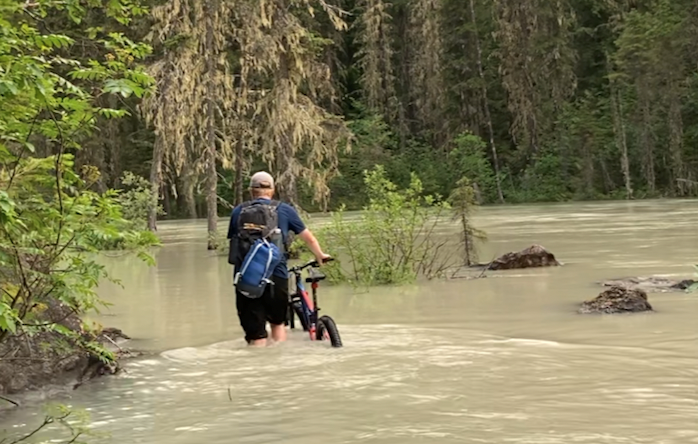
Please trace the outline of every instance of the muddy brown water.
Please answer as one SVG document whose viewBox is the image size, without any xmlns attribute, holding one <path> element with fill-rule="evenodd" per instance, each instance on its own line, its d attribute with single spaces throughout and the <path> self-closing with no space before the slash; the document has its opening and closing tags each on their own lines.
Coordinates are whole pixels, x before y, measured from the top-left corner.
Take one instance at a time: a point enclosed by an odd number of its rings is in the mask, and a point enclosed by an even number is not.
<svg viewBox="0 0 698 444">
<path fill-rule="evenodd" d="M 101 294 L 115 304 L 99 321 L 119 327 L 134 337 L 131 345 L 156 352 L 152 357 L 129 363 L 126 375 L 95 381 L 55 400 L 90 411 L 93 429 L 111 436 L 89 440 L 96 443 L 372 443 L 538 443 L 542 444 L 605 443 L 698 444 L 698 296 L 684 293 L 649 294 L 656 312 L 626 316 L 583 316 L 575 314 L 578 303 L 601 292 L 595 281 L 629 275 L 658 275 L 689 278 L 698 259 L 698 201 L 646 201 L 484 208 L 475 222 L 490 234 L 482 259 L 538 243 L 554 252 L 565 267 L 492 273 L 484 280 L 435 282 L 358 292 L 346 287 L 321 287 L 321 307 L 338 321 L 345 345 L 341 350 L 309 342 L 302 333 L 292 334 L 288 343 L 262 350 L 245 348 L 238 325 L 231 289 L 231 272 L 224 258 L 213 256 L 204 249 L 205 225 L 199 221 L 161 224 L 165 245 L 157 254 L 157 268 L 139 267 L 131 258 L 111 258 L 107 265 L 125 284 L 125 289 L 105 284 Z M 33 394 L 26 407 L 0 418 L 1 427 L 18 434 L 39 422 L 40 394 Z"/>
</svg>

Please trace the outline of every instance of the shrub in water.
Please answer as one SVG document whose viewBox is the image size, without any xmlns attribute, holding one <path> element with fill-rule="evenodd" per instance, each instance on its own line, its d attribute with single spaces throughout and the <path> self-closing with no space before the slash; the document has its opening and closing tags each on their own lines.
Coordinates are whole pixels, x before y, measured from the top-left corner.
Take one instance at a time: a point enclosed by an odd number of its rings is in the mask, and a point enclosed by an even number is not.
<svg viewBox="0 0 698 444">
<path fill-rule="evenodd" d="M 319 232 L 328 252 L 339 252 L 346 257 L 343 268 L 333 270 L 339 274 L 334 277 L 362 284 L 393 284 L 413 281 L 419 276 L 431 278 L 441 275 L 447 267 L 448 255 L 441 254 L 448 240 L 437 239 L 436 230 L 443 212 L 449 208 L 448 202 L 439 202 L 438 196 L 424 195 L 421 181 L 413 172 L 410 185 L 406 190 L 400 190 L 388 179 L 383 166 L 377 166 L 373 170 L 364 172 L 369 202 L 355 221 L 349 219 L 343 208 L 333 213 L 331 223 Z"/>
</svg>

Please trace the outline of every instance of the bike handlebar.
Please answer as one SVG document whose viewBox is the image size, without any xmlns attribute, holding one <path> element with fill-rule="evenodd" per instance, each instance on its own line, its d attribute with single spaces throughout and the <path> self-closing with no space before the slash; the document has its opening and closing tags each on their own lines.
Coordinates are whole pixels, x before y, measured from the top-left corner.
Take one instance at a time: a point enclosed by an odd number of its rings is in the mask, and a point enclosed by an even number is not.
<svg viewBox="0 0 698 444">
<path fill-rule="evenodd" d="M 291 272 L 299 272 L 309 267 L 317 267 L 320 265 L 317 260 L 312 260 L 304 264 L 296 266 L 288 270 Z M 330 257 L 323 259 L 323 263 L 325 263 L 330 262 L 334 260 L 334 258 Z"/>
</svg>

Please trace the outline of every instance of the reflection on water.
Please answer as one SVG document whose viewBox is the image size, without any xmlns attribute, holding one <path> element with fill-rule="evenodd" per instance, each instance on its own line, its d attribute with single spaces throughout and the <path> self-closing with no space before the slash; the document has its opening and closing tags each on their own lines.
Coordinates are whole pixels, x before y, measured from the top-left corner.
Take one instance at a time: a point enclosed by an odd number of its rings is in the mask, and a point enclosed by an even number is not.
<svg viewBox="0 0 698 444">
<path fill-rule="evenodd" d="M 131 363 L 125 375 L 93 382 L 70 394 L 65 402 L 90 410 L 96 430 L 109 432 L 113 437 L 93 442 L 166 443 L 401 443 L 405 442 L 560 443 L 698 443 L 698 328 L 695 323 L 698 297 L 684 293 L 650 294 L 655 313 L 626 316 L 578 316 L 575 305 L 598 294 L 597 280 L 628 275 L 659 274 L 688 277 L 698 246 L 698 206 L 696 202 L 647 202 L 530 206 L 483 209 L 475 223 L 488 232 L 490 241 L 481 254 L 483 259 L 540 242 L 566 263 L 564 267 L 488 274 L 487 279 L 423 283 L 414 286 L 374 288 L 367 292 L 328 286 L 321 287 L 321 307 L 337 320 L 346 347 L 337 349 L 311 342 L 301 333 L 293 333 L 288 343 L 260 350 L 244 347 L 231 292 L 231 271 L 224 258 L 205 251 L 205 226 L 201 223 L 168 223 L 161 228 L 167 243 L 158 254 L 158 267 L 151 269 L 136 267 L 129 258 L 113 259 L 108 266 L 126 283 L 125 291 L 106 285 L 102 293 L 116 304 L 100 321 L 121 328 L 135 338 L 135 346 L 161 352 L 149 358 Z M 35 423 L 31 408 L 9 414 L 5 425 Z"/>
</svg>

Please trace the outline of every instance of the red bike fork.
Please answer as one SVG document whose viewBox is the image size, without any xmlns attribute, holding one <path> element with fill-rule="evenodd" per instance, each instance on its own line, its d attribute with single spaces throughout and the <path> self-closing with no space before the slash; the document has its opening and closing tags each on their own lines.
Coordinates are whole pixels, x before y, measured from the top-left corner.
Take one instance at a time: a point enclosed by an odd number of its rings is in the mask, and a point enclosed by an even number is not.
<svg viewBox="0 0 698 444">
<path fill-rule="evenodd" d="M 319 310 L 317 306 L 317 296 L 316 296 L 319 285 L 317 282 L 312 282 L 311 284 L 313 304 L 313 313 L 311 317 L 309 328 L 309 332 L 310 340 L 312 341 L 316 340 L 317 322 L 318 317 L 317 314 Z"/>
</svg>

